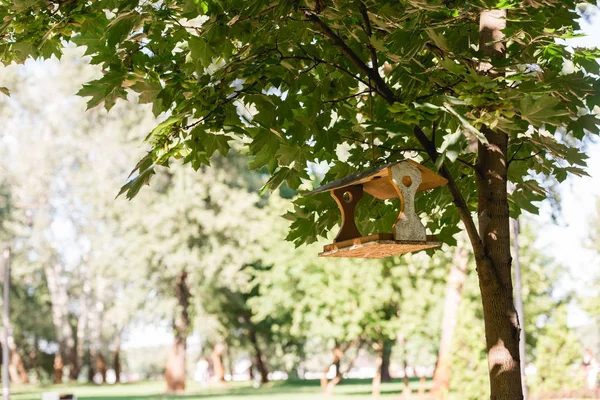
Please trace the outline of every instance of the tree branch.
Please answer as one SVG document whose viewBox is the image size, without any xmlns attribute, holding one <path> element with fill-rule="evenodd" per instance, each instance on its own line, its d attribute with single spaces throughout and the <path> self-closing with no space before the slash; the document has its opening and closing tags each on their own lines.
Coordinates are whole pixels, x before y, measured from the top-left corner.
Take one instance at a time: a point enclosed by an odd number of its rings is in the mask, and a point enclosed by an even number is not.
<svg viewBox="0 0 600 400">
<path fill-rule="evenodd" d="M 365 90 L 352 95 L 347 96 L 342 98 L 327 100 L 323 101 L 323 103 L 334 103 L 347 100 L 359 96 L 370 93 L 370 90 Z"/>
<path fill-rule="evenodd" d="M 439 171 L 441 175 L 448 181 L 447 185 L 454 203 L 458 210 L 473 247 L 474 252 L 476 257 L 486 258 L 486 256 L 483 245 L 471 213 L 461 192 L 453 178 L 450 172 L 443 163 Z M 427 137 L 420 127 L 415 126 L 414 131 L 415 136 L 427 152 L 431 159 L 434 164 L 439 155 L 434 145 Z"/>
<path fill-rule="evenodd" d="M 457 162 L 458 161 L 463 164 L 469 167 L 475 171 L 477 173 L 479 173 L 479 171 L 477 167 L 473 164 L 467 161 L 460 158 L 457 158 Z"/>
<path fill-rule="evenodd" d="M 314 24 L 324 35 L 330 39 L 333 43 L 351 62 L 354 66 L 373 81 L 377 90 L 388 103 L 393 104 L 397 99 L 397 97 L 379 74 L 378 71 L 373 70 L 366 65 L 350 47 L 326 24 L 315 14 L 309 11 L 303 11 L 308 21 Z"/>
<path fill-rule="evenodd" d="M 372 35 L 372 29 L 369 18 L 367 9 L 363 1 L 359 1 L 359 9 L 363 18 L 365 24 L 364 31 L 370 39 Z M 369 50 L 371 56 L 372 70 L 378 73 L 378 68 L 379 70 L 377 55 L 376 50 L 371 43 L 368 43 L 367 46 Z"/>
<path fill-rule="evenodd" d="M 508 163 L 509 164 L 514 161 L 524 161 L 535 157 L 539 155 L 545 151 L 541 150 L 529 156 L 521 158 L 511 158 Z"/>
</svg>

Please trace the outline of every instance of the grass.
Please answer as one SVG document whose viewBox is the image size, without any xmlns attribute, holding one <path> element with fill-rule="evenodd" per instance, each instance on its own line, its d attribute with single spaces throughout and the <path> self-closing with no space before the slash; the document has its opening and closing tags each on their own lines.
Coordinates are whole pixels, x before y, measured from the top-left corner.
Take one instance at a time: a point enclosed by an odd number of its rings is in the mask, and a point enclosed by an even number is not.
<svg viewBox="0 0 600 400">
<path fill-rule="evenodd" d="M 39 400 L 43 391 L 56 391 L 60 393 L 72 393 L 82 400 L 99 400 L 103 399 L 116 400 L 144 400 L 161 399 L 198 400 L 212 398 L 219 400 L 238 400 L 242 399 L 255 400 L 262 399 L 281 400 L 326 399 L 331 400 L 331 397 L 326 395 L 321 392 L 318 381 L 288 381 L 286 382 L 275 382 L 257 389 L 251 387 L 249 383 L 232 383 L 220 388 L 203 388 L 194 382 L 189 383 L 186 393 L 178 396 L 168 396 L 164 394 L 165 386 L 163 382 L 149 382 L 115 385 L 85 385 L 21 386 L 13 388 L 11 399 L 16 400 Z M 335 389 L 335 400 L 364 400 L 371 399 L 371 380 L 346 380 Z M 399 380 L 394 382 L 382 384 L 382 399 L 388 399 L 399 398 L 403 385 Z M 418 380 L 410 383 L 415 391 L 418 386 Z"/>
</svg>

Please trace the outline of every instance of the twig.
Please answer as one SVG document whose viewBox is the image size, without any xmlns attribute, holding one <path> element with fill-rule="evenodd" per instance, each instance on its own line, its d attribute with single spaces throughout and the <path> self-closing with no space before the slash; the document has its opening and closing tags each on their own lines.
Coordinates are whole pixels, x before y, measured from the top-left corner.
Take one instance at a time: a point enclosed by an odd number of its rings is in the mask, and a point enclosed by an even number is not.
<svg viewBox="0 0 600 400">
<path fill-rule="evenodd" d="M 332 41 L 335 46 L 339 48 L 342 53 L 351 61 L 353 65 L 368 77 L 375 83 L 376 91 L 381 94 L 388 103 L 392 104 L 397 101 L 397 97 L 388 85 L 387 85 L 378 72 L 368 67 L 348 45 L 326 24 L 315 14 L 309 11 L 305 10 L 304 13 L 308 21 L 312 23 L 327 37 Z"/>
<path fill-rule="evenodd" d="M 508 160 L 507 164 L 509 164 L 513 161 L 515 157 L 518 153 L 522 147 L 524 143 L 525 142 L 521 141 L 518 146 L 518 147 L 514 153 L 513 153 L 512 157 Z"/>
<path fill-rule="evenodd" d="M 363 18 L 365 25 L 364 30 L 368 37 L 371 38 L 373 33 L 369 18 L 367 9 L 363 1 L 359 1 L 359 9 Z M 379 65 L 378 67 L 378 62 L 376 50 L 370 42 L 367 45 L 369 50 L 371 58 L 372 68 L 373 71 L 378 71 Z"/>
<path fill-rule="evenodd" d="M 458 161 L 463 164 L 469 167 L 475 171 L 476 172 L 478 172 L 478 168 L 473 164 L 467 161 L 460 158 L 457 158 L 457 162 Z"/>
<path fill-rule="evenodd" d="M 509 163 L 515 161 L 524 161 L 535 157 L 539 155 L 545 151 L 541 150 L 537 152 L 536 153 L 526 157 L 522 158 L 512 158 Z"/>
<path fill-rule="evenodd" d="M 341 98 L 329 100 L 322 101 L 325 103 L 334 103 L 347 100 L 355 97 L 370 93 L 370 90 L 365 90 L 352 95 Z"/>
</svg>

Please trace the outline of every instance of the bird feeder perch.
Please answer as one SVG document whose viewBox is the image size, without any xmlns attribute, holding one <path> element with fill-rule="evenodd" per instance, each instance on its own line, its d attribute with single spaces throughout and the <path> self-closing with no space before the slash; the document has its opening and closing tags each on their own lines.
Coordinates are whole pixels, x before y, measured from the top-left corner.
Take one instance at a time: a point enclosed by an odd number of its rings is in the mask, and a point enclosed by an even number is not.
<svg viewBox="0 0 600 400">
<path fill-rule="evenodd" d="M 305 195 L 309 195 L 329 191 L 339 207 L 342 217 L 341 228 L 333 243 L 324 246 L 323 252 L 318 256 L 327 257 L 370 258 L 382 258 L 441 246 L 440 242 L 435 241 L 435 237 L 426 235 L 426 229 L 416 214 L 414 203 L 416 193 L 447 184 L 447 180 L 412 160 L 404 160 L 354 174 L 327 184 Z M 378 233 L 362 236 L 355 223 L 354 214 L 356 206 L 365 193 L 382 200 L 400 198 L 399 217 L 391 228 L 392 233 Z"/>
</svg>

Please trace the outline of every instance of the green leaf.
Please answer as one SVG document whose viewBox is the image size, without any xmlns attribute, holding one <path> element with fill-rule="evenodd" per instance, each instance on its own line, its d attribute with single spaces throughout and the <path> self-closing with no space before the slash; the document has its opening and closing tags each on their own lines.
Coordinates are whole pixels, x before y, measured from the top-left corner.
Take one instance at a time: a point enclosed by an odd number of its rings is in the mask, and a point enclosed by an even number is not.
<svg viewBox="0 0 600 400">
<path fill-rule="evenodd" d="M 538 97 L 529 95 L 523 98 L 520 102 L 520 115 L 525 120 L 536 127 L 540 127 L 544 124 L 548 124 L 560 126 L 562 121 L 561 117 L 568 116 L 569 114 L 568 110 L 557 108 L 560 102 L 557 98 L 547 95 L 540 96 Z"/>
<path fill-rule="evenodd" d="M 159 81 L 143 80 L 145 81 L 138 81 L 133 85 L 130 88 L 139 94 L 139 102 L 142 104 L 152 103 L 156 98 L 161 90 L 163 89 Z"/>
<path fill-rule="evenodd" d="M 274 160 L 276 160 L 275 155 L 280 145 L 281 141 L 276 134 L 268 130 L 260 128 L 250 147 L 251 152 L 254 156 L 254 160 L 250 163 L 250 169 L 259 169 L 266 165 L 268 165 Z"/>
<path fill-rule="evenodd" d="M 7 96 L 10 96 L 10 92 L 8 88 L 4 87 L 0 87 L 0 92 Z"/>
<path fill-rule="evenodd" d="M 79 96 L 86 97 L 90 96 L 92 97 L 87 104 L 87 108 L 89 109 L 98 105 L 104 102 L 106 110 L 110 110 L 114 105 L 118 98 L 126 99 L 127 94 L 123 87 L 123 84 L 126 76 L 123 71 L 116 70 L 108 73 L 101 78 L 84 85 L 81 90 L 77 93 Z"/>
<path fill-rule="evenodd" d="M 109 23 L 107 29 L 105 36 L 108 46 L 113 47 L 122 42 L 131 32 L 139 27 L 143 20 L 143 17 L 138 12 L 132 11 L 130 12 L 121 14 Z"/>
<path fill-rule="evenodd" d="M 228 136 L 221 134 L 216 134 L 206 133 L 202 140 L 207 156 L 210 158 L 215 151 L 218 151 L 222 156 L 226 156 L 230 148 L 228 141 L 233 140 Z"/>
</svg>

